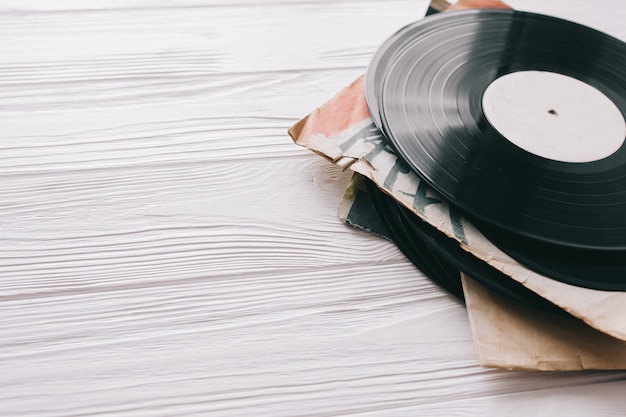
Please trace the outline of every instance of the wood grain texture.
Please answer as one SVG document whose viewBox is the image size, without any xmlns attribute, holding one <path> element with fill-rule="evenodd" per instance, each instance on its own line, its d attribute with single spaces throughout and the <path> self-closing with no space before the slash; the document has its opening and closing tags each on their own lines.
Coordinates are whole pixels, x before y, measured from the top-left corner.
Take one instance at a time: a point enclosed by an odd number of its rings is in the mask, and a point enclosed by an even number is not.
<svg viewBox="0 0 626 417">
<path fill-rule="evenodd" d="M 626 374 L 617 372 L 554 373 L 546 374 L 486 370 L 478 367 L 464 307 L 424 278 L 390 242 L 346 227 L 336 219 L 336 210 L 349 176 L 317 156 L 295 146 L 285 132 L 288 127 L 364 72 L 372 53 L 387 36 L 424 13 L 426 1 L 344 1 L 61 0 L 47 1 L 1 0 L 0 5 L 0 410 L 1 416 L 318 416 L 513 415 L 614 416 L 626 410 Z M 623 0 L 607 1 L 601 10 L 589 1 L 511 1 L 515 7 L 565 16 L 626 39 Z"/>
</svg>

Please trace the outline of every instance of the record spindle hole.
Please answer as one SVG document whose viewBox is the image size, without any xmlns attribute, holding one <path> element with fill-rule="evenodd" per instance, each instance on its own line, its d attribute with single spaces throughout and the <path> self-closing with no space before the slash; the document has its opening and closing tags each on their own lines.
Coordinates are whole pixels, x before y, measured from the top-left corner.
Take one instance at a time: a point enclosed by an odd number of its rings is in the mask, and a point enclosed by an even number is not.
<svg viewBox="0 0 626 417">
<path fill-rule="evenodd" d="M 561 74 L 544 71 L 521 71 L 504 75 L 491 83 L 483 94 L 483 110 L 488 121 L 507 139 L 519 147 L 535 155 L 557 161 L 578 163 L 595 161 L 610 156 L 622 146 L 626 137 L 626 123 L 620 111 L 612 101 L 597 89 L 577 79 Z"/>
</svg>

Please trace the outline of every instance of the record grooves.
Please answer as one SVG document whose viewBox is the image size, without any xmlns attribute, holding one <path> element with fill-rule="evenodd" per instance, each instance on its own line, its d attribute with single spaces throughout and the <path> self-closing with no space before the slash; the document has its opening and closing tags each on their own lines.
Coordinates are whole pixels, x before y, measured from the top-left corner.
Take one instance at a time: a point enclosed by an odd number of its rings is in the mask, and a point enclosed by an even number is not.
<svg viewBox="0 0 626 417">
<path fill-rule="evenodd" d="M 586 254 L 612 252 L 613 266 L 617 263 L 618 286 L 626 287 L 621 259 L 626 259 L 626 144 L 608 157 L 590 162 L 568 163 L 537 156 L 515 145 L 500 134 L 485 117 L 481 101 L 484 91 L 495 80 L 504 75 L 520 71 L 548 71 L 568 76 L 584 82 L 607 96 L 626 118 L 626 44 L 605 34 L 571 22 L 536 14 L 504 10 L 469 10 L 432 16 L 402 29 L 385 42 L 374 57 L 366 75 L 366 97 L 372 118 L 402 158 L 431 186 L 475 223 L 488 225 L 494 236 L 519 237 L 526 242 L 560 250 L 566 248 Z M 603 255 L 589 255 L 590 263 L 601 260 Z"/>
</svg>

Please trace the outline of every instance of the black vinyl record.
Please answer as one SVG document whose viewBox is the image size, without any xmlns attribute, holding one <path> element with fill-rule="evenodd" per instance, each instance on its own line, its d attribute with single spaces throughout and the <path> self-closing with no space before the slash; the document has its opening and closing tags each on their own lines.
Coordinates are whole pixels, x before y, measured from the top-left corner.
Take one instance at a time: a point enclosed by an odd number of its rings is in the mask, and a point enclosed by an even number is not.
<svg viewBox="0 0 626 417">
<path fill-rule="evenodd" d="M 531 291 L 518 282 L 482 261 L 460 247 L 459 243 L 445 235 L 404 207 L 391 197 L 378 189 L 371 181 L 367 181 L 367 190 L 371 197 L 375 212 L 387 228 L 394 242 L 410 261 L 414 264 L 432 280 L 453 295 L 462 300 L 464 299 L 462 286 L 459 272 L 463 272 L 473 279 L 492 290 L 511 299 L 544 311 L 548 311 L 555 314 L 567 315 L 563 310 Z"/>
<path fill-rule="evenodd" d="M 600 91 L 614 103 L 626 118 L 626 44 L 601 32 L 570 22 L 537 14 L 513 11 L 484 9 L 453 12 L 432 16 L 404 28 L 384 43 L 373 59 L 366 76 L 366 98 L 373 119 L 405 161 L 451 204 L 459 209 L 478 225 L 484 224 L 501 233 L 557 247 L 586 251 L 610 251 L 626 257 L 626 144 L 607 157 L 590 162 L 562 162 L 535 155 L 515 145 L 490 124 L 483 111 L 482 96 L 488 86 L 503 75 L 520 71 L 547 71 L 575 78 Z"/>
<path fill-rule="evenodd" d="M 480 225 L 479 229 L 491 242 L 508 255 L 530 269 L 550 278 L 573 285 L 586 288 L 609 291 L 626 291 L 626 253 L 611 251 L 593 251 L 559 247 L 509 235 L 485 225 Z"/>
</svg>

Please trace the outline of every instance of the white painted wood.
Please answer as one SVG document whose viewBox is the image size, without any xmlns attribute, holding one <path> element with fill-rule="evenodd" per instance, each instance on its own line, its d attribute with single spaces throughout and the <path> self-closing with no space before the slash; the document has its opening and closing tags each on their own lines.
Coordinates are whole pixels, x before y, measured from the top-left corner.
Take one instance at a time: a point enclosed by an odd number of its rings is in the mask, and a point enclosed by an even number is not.
<svg viewBox="0 0 626 417">
<path fill-rule="evenodd" d="M 546 374 L 485 370 L 477 366 L 464 307 L 425 279 L 389 242 L 343 226 L 336 218 L 337 206 L 349 175 L 291 143 L 285 129 L 365 71 L 369 57 L 389 33 L 424 13 L 425 1 L 216 1 L 184 0 L 48 1 L 0 0 L 0 328 L 0 416 L 187 416 L 299 416 L 532 415 L 607 416 L 624 414 L 626 374 L 617 372 Z M 586 23 L 626 39 L 623 1 L 596 2 L 523 0 L 512 2 L 516 7 L 555 14 Z"/>
</svg>

